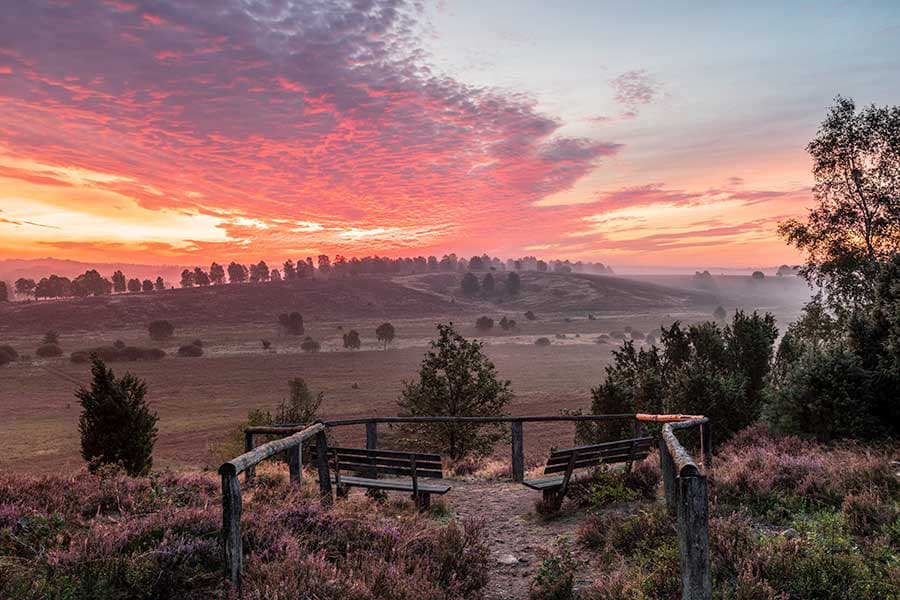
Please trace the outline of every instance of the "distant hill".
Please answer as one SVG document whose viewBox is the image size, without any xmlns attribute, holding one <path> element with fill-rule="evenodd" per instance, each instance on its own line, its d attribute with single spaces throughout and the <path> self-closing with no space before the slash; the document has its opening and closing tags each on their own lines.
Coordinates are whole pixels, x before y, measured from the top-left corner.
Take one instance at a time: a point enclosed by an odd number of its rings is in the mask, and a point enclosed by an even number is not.
<svg viewBox="0 0 900 600">
<path fill-rule="evenodd" d="M 99 331 L 143 325 L 155 319 L 167 319 L 177 326 L 241 323 L 273 323 L 280 313 L 298 311 L 308 319 L 323 320 L 350 318 L 411 318 L 460 312 L 463 307 L 429 293 L 411 289 L 386 278 L 362 277 L 357 279 L 315 280 L 307 279 L 291 282 L 225 285 L 94 297 L 7 303 L 0 304 L 0 333 L 39 333 L 52 328 L 60 332 L 81 331 Z"/>
<path fill-rule="evenodd" d="M 454 298 L 456 302 L 468 305 L 475 309 L 488 305 L 521 312 L 529 310 L 546 313 L 623 311 L 684 308 L 711 305 L 717 301 L 714 295 L 701 290 L 687 290 L 613 276 L 572 273 L 565 274 L 528 271 L 520 273 L 522 291 L 515 297 L 505 296 L 501 299 L 498 294 L 486 300 L 479 296 L 469 297 L 463 295 L 460 288 L 461 274 L 451 273 L 437 273 L 402 277 L 400 281 L 413 288 Z M 494 273 L 498 291 L 502 289 L 506 273 Z M 479 273 L 478 278 L 482 279 L 486 273 Z"/>
<path fill-rule="evenodd" d="M 160 275 L 170 285 L 179 281 L 181 271 L 186 267 L 175 265 L 152 265 L 121 263 L 91 263 L 51 258 L 37 259 L 10 259 L 0 260 L 0 281 L 6 281 L 11 283 L 22 277 L 36 280 L 54 274 L 67 277 L 71 279 L 91 269 L 95 269 L 108 278 L 115 270 L 121 270 L 129 278 L 149 279 L 154 280 Z"/>
</svg>

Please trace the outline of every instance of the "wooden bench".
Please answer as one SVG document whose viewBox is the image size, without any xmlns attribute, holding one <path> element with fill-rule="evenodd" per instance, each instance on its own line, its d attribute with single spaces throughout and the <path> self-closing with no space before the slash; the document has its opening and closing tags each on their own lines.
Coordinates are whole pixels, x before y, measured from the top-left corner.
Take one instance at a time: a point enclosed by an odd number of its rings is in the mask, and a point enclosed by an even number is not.
<svg viewBox="0 0 900 600">
<path fill-rule="evenodd" d="M 626 463 L 629 472 L 634 461 L 645 459 L 649 453 L 653 443 L 653 437 L 641 437 L 583 446 L 560 450 L 552 449 L 543 473 L 552 476 L 522 481 L 523 485 L 542 492 L 544 501 L 556 508 L 560 506 L 568 490 L 569 484 L 575 470 L 598 467 L 602 464 Z"/>
<path fill-rule="evenodd" d="M 328 447 L 333 472 L 332 476 L 338 496 L 346 496 L 347 488 L 354 487 L 392 491 L 402 491 L 411 493 L 414 502 L 421 511 L 430 507 L 431 494 L 443 495 L 452 488 L 449 484 L 430 482 L 422 482 L 419 478 L 436 479 L 443 479 L 442 465 L 440 455 L 436 454 L 359 448 Z M 378 479 L 381 474 L 410 478 L 409 480 L 392 478 L 388 479 Z M 342 471 L 355 473 L 360 476 L 344 476 Z M 314 461 L 317 453 L 314 449 L 313 457 Z"/>
</svg>

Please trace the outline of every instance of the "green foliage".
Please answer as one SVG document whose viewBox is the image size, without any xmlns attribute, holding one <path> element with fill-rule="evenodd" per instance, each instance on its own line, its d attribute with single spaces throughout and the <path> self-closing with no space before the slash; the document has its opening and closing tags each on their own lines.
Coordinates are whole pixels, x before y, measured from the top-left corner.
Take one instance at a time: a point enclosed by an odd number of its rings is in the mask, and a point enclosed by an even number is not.
<svg viewBox="0 0 900 600">
<path fill-rule="evenodd" d="M 900 403 L 897 399 L 900 392 L 900 253 L 883 265 L 875 284 L 875 294 L 869 305 L 840 319 L 832 317 L 817 298 L 807 306 L 802 318 L 790 327 L 779 347 L 775 365 L 775 376 L 768 391 L 769 401 L 764 417 L 778 431 L 813 436 L 821 440 L 848 437 L 867 439 L 900 435 Z"/>
<path fill-rule="evenodd" d="M 484 332 L 490 331 L 494 326 L 494 321 L 492 318 L 485 316 L 480 316 L 476 321 L 475 325 L 477 330 Z"/>
<path fill-rule="evenodd" d="M 418 381 L 404 381 L 399 404 L 402 416 L 503 416 L 505 408 L 513 397 L 509 381 L 498 379 L 495 366 L 482 352 L 482 343 L 476 340 L 468 340 L 456 332 L 451 324 L 438 324 L 438 339 L 430 342 L 431 347 L 421 364 Z M 501 424 L 441 424 L 413 425 L 404 427 L 408 442 L 415 447 L 446 453 L 455 461 L 471 455 L 484 456 L 490 452 L 494 443 L 507 435 Z"/>
<path fill-rule="evenodd" d="M 130 476 L 147 475 L 152 465 L 152 452 L 157 436 L 157 415 L 151 412 L 146 399 L 146 384 L 128 372 L 118 380 L 100 359 L 94 359 L 92 367 L 92 381 L 90 389 L 81 388 L 74 393 L 82 408 L 79 424 L 82 456 L 93 470 L 105 464 L 120 465 Z"/>
<path fill-rule="evenodd" d="M 794 219 L 781 223 L 779 229 L 788 242 L 807 254 L 806 264 L 799 272 L 809 280 L 824 287 L 828 295 L 828 305 L 839 315 L 844 315 L 869 304 L 874 296 L 876 279 L 880 266 L 900 250 L 900 213 L 897 209 L 897 199 L 900 194 L 900 155 L 897 151 L 897 141 L 900 136 L 900 107 L 869 107 L 857 113 L 853 100 L 839 96 L 807 149 L 813 160 L 814 194 L 818 204 L 809 213 L 805 222 Z"/>
<path fill-rule="evenodd" d="M 607 367 L 605 380 L 592 390 L 592 413 L 597 414 L 631 413 L 636 412 L 705 414 L 716 424 L 717 441 L 722 441 L 736 431 L 752 423 L 759 417 L 763 398 L 763 389 L 769 372 L 777 331 L 773 315 L 746 314 L 737 310 L 731 323 L 722 328 L 712 321 L 684 328 L 678 321 L 668 328 L 661 328 L 660 346 L 647 346 L 637 349 L 630 339 L 615 351 L 613 364 Z M 621 438 L 630 434 L 631 423 L 623 420 L 594 423 L 579 423 L 576 431 L 579 441 L 599 441 Z"/>
<path fill-rule="evenodd" d="M 151 338 L 156 341 L 165 341 L 169 339 L 173 336 L 175 328 L 168 320 L 155 320 L 148 325 L 148 332 Z"/>
<path fill-rule="evenodd" d="M 531 583 L 529 595 L 530 600 L 572 600 L 576 598 L 574 587 L 577 570 L 582 566 L 582 562 L 576 559 L 570 549 L 568 540 L 564 537 L 558 537 L 555 543 L 554 551 L 543 561 Z"/>
</svg>

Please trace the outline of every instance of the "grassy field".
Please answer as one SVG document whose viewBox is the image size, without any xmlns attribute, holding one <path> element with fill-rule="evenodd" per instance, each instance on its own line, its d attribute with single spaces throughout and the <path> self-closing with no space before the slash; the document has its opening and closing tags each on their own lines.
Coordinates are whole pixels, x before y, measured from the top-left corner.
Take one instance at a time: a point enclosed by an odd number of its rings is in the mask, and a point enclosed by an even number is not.
<svg viewBox="0 0 900 600">
<path fill-rule="evenodd" d="M 147 380 L 151 404 L 160 416 L 155 466 L 176 469 L 216 468 L 222 458 L 216 447 L 231 437 L 252 409 L 274 410 L 287 393 L 287 380 L 303 376 L 312 388 L 326 393 L 321 413 L 327 418 L 395 415 L 402 380 L 413 378 L 438 322 L 454 321 L 465 336 L 482 338 L 502 377 L 511 380 L 516 397 L 509 410 L 513 414 L 556 414 L 563 408 L 588 408 L 591 387 L 600 383 L 619 339 L 597 340 L 600 335 L 633 330 L 658 336 L 659 327 L 678 319 L 689 323 L 711 318 L 707 304 L 685 305 L 691 294 L 680 295 L 657 285 L 614 282 L 606 286 L 604 278 L 572 276 L 568 288 L 564 277 L 552 274 L 540 279 L 531 274 L 524 292 L 538 310 L 538 321 L 525 320 L 522 306 L 476 301 L 464 303 L 442 297 L 440 291 L 408 288 L 435 282 L 374 280 L 370 282 L 304 282 L 297 287 L 235 286 L 41 303 L 0 307 L 0 343 L 10 343 L 24 358 L 0 370 L 0 419 L 7 433 L 0 440 L 0 468 L 16 472 L 57 472 L 81 466 L 77 426 L 80 408 L 72 393 L 89 379 L 89 365 L 70 363 L 69 353 L 123 340 L 127 345 L 160 347 L 168 353 L 163 360 L 111 364 L 119 374 L 127 370 Z M 569 444 L 573 428 L 563 425 L 525 427 L 526 451 L 537 459 L 552 445 Z M 300 351 L 301 338 L 280 334 L 274 317 L 294 307 L 306 316 L 306 333 L 322 343 L 322 352 L 310 354 Z M 59 329 L 64 357 L 40 360 L 33 355 L 44 330 Z M 484 336 L 473 327 L 480 314 L 515 317 L 519 326 L 507 333 L 496 327 Z M 146 334 L 148 318 L 170 318 L 176 327 L 174 339 L 157 345 Z M 385 319 L 396 325 L 397 337 L 386 351 L 381 350 L 373 331 Z M 177 357 L 177 346 L 198 338 L 204 341 L 204 357 Z M 361 333 L 361 351 L 343 351 L 341 335 L 353 327 Z M 364 438 L 361 426 L 337 432 L 346 442 L 357 443 Z M 795 315 L 797 304 L 775 309 L 782 327 Z M 573 310 L 566 302 L 605 307 L 602 311 Z M 548 337 L 553 343 L 545 348 L 533 344 L 537 337 Z M 263 351 L 262 339 L 271 341 L 273 352 Z M 642 295 L 651 306 L 642 310 L 638 297 Z M 542 280 L 544 291 L 527 291 Z M 551 312 L 554 297 L 559 299 L 559 310 Z"/>
</svg>

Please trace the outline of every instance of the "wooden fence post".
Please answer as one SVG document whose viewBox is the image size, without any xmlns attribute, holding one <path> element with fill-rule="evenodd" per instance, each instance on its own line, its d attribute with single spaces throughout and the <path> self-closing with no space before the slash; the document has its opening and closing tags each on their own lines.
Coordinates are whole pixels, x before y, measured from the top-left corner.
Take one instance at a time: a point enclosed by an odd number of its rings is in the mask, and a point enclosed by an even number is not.
<svg viewBox="0 0 900 600">
<path fill-rule="evenodd" d="M 700 424 L 701 450 L 703 460 L 704 472 L 708 473 L 712 466 L 713 457 L 712 452 L 713 445 L 712 444 L 711 429 L 709 421 Z"/>
<path fill-rule="evenodd" d="M 377 421 L 371 421 L 366 423 L 366 448 L 372 450 L 377 449 L 378 427 Z"/>
<path fill-rule="evenodd" d="M 294 483 L 302 483 L 302 443 L 301 443 L 287 450 L 290 482 Z"/>
<path fill-rule="evenodd" d="M 514 482 L 522 482 L 524 479 L 524 454 L 523 431 L 523 425 L 522 421 L 511 421 L 511 436 L 512 440 L 511 444 L 512 456 L 512 477 Z"/>
<path fill-rule="evenodd" d="M 642 421 L 635 420 L 634 425 L 634 437 L 638 438 L 643 436 L 644 430 Z"/>
<path fill-rule="evenodd" d="M 669 451 L 664 437 L 661 437 L 659 444 L 660 466 L 664 488 L 666 504 L 668 510 L 671 514 L 675 514 L 677 497 L 678 491 L 676 485 L 676 478 L 674 461 Z"/>
<path fill-rule="evenodd" d="M 223 497 L 222 501 L 223 511 L 223 525 L 225 574 L 230 580 L 233 586 L 239 591 L 241 587 L 242 555 L 242 545 L 240 529 L 240 521 L 242 506 L 239 480 L 233 470 L 224 466 L 220 469 Z"/>
<path fill-rule="evenodd" d="M 711 580 L 709 558 L 708 495 L 706 477 L 701 475 L 678 477 L 677 523 L 683 591 L 681 600 L 711 600 Z"/>
<path fill-rule="evenodd" d="M 327 507 L 333 503 L 331 483 L 328 461 L 328 451 L 326 432 L 323 430 L 316 434 L 316 453 L 321 499 L 322 505 Z"/>
<path fill-rule="evenodd" d="M 254 433 L 247 431 L 244 432 L 245 439 L 244 452 L 251 452 L 254 448 Z M 245 470 L 245 482 L 248 482 L 252 480 L 255 474 L 255 467 L 250 467 Z"/>
</svg>

